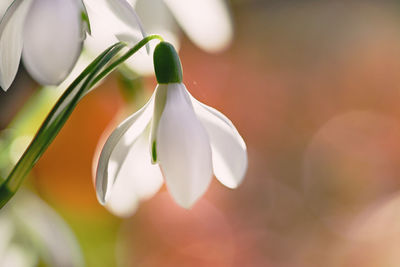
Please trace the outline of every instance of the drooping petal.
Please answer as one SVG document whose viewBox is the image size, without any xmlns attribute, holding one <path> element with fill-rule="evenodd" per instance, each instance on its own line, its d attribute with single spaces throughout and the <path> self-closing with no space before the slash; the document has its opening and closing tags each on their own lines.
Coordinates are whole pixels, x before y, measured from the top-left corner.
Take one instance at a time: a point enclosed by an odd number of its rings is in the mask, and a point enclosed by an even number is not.
<svg viewBox="0 0 400 267">
<path fill-rule="evenodd" d="M 107 0 L 86 0 L 85 3 L 91 25 L 91 36 L 87 36 L 84 44 L 86 50 L 90 55 L 94 57 L 98 55 L 108 47 L 117 42 L 119 40 L 113 35 L 117 32 L 122 31 L 129 29 L 127 25 L 118 19 L 112 11 L 108 8 Z"/>
<path fill-rule="evenodd" d="M 110 7 L 119 18 L 134 29 L 139 28 L 144 38 L 146 35 L 141 22 L 138 16 L 131 5 L 125 0 L 107 0 Z"/>
<path fill-rule="evenodd" d="M 85 41 L 85 48 L 91 56 L 96 56 L 106 49 L 106 48 L 119 41 L 116 36 L 122 33 L 128 35 L 137 42 L 144 37 L 140 31 L 139 27 L 133 28 L 120 19 L 109 7 L 108 0 L 86 0 L 85 2 L 90 22 L 91 22 L 91 36 L 88 36 Z"/>
<path fill-rule="evenodd" d="M 11 218 L 10 217 L 10 213 L 6 211 L 3 210 L 1 214 L 0 215 L 0 237 L 1 235 L 0 244 L 0 259 L 4 258 L 8 247 L 10 246 L 13 236 L 15 233 L 15 226 Z M 1 263 L 0 266 L 2 266 Z"/>
<path fill-rule="evenodd" d="M 87 33 L 90 34 L 91 34 L 91 27 L 88 13 L 85 5 L 83 1 L 84 0 L 77 0 L 80 7 L 80 9 L 82 20 L 82 24 L 81 29 L 82 39 L 85 39 Z"/>
<path fill-rule="evenodd" d="M 129 117 L 116 128 L 108 138 L 104 145 L 99 158 L 96 173 L 96 189 L 97 197 L 100 203 L 105 204 L 109 198 L 111 191 L 117 177 L 118 172 L 120 169 L 123 162 L 123 158 L 129 153 L 129 149 L 126 149 L 124 155 L 120 153 L 120 159 L 110 162 L 110 158 L 116 146 L 122 141 L 126 148 L 133 144 L 138 137 L 144 132 L 151 119 L 154 103 L 153 96 L 147 104 L 138 111 Z"/>
<path fill-rule="evenodd" d="M 180 25 L 192 41 L 205 50 L 210 52 L 214 52 L 222 50 L 229 44 L 233 36 L 233 28 L 229 10 L 224 0 L 164 0 Z"/>
<path fill-rule="evenodd" d="M 193 106 L 196 113 L 206 130 L 210 139 L 212 151 L 213 170 L 216 177 L 221 183 L 230 188 L 236 188 L 242 181 L 246 173 L 248 161 L 246 145 L 243 139 L 240 135 L 235 127 L 229 119 L 220 112 L 200 102 L 192 97 Z"/>
<path fill-rule="evenodd" d="M 7 247 L 4 256 L 0 258 L 0 266 L 4 267 L 8 266 L 19 267 L 26 267 L 35 266 L 39 260 L 37 255 L 31 250 L 27 249 L 27 247 L 23 245 L 11 243 L 9 247 Z"/>
<path fill-rule="evenodd" d="M 156 143 L 158 160 L 166 180 L 167 187 L 176 202 L 181 206 L 185 208 L 190 208 L 200 196 L 204 194 L 212 178 L 212 170 L 211 149 L 209 139 L 206 131 L 197 117 L 194 112 L 190 98 L 184 85 L 182 84 L 168 84 L 167 91 L 167 98 L 164 109 L 159 122 Z"/>
<path fill-rule="evenodd" d="M 2 19 L 0 25 L 0 85 L 5 92 L 9 88 L 17 73 L 23 46 L 23 30 L 25 22 L 32 0 L 15 0 L 7 10 Z"/>
<path fill-rule="evenodd" d="M 160 33 L 160 32 L 172 32 L 176 33 L 178 29 L 176 23 L 171 15 L 171 14 L 163 0 L 137 0 L 134 5 L 136 13 L 137 13 L 146 29 L 147 32 L 151 31 Z"/>
<path fill-rule="evenodd" d="M 63 220 L 63 219 L 41 200 L 34 195 L 24 191 L 18 197 L 14 203 L 13 210 L 13 214 L 16 220 L 20 223 L 21 229 L 25 230 L 24 235 L 25 241 L 31 244 L 35 244 L 37 248 L 41 248 L 38 252 L 40 253 L 47 266 L 71 266 L 78 267 L 83 266 L 83 258 L 77 241 L 73 233 L 67 224 Z"/>
<path fill-rule="evenodd" d="M 165 40 L 174 45 L 175 49 L 179 50 L 179 38 L 177 25 L 163 0 L 139 0 L 135 2 L 134 7 L 144 26 L 147 34 L 160 34 Z M 153 60 L 152 56 L 154 49 L 159 42 L 155 41 L 149 43 L 150 48 L 150 52 L 148 55 L 143 49 L 125 62 L 128 66 L 142 75 L 152 75 L 154 72 Z"/>
<path fill-rule="evenodd" d="M 137 208 L 140 201 L 152 197 L 160 188 L 163 182 L 162 175 L 159 166 L 151 164 L 151 159 L 149 151 L 149 135 L 147 129 L 135 140 L 133 144 L 129 144 L 129 142 L 124 141 L 124 137 L 116 146 L 110 158 L 110 164 L 116 167 L 120 166 L 116 174 L 115 182 L 111 190 L 110 196 L 105 206 L 111 211 L 118 216 L 125 217 L 132 215 Z"/>
<path fill-rule="evenodd" d="M 150 139 L 151 148 L 150 150 L 151 158 L 151 162 L 154 164 L 158 162 L 157 156 L 156 143 L 156 138 L 157 140 L 159 122 L 164 109 L 167 97 L 168 88 L 169 84 L 159 84 L 156 89 L 154 94 L 155 96 L 154 110 L 153 115 L 151 128 Z"/>
<path fill-rule="evenodd" d="M 118 17 L 133 29 L 135 29 L 139 28 L 143 38 L 146 37 L 146 34 L 141 21 L 139 17 L 134 10 L 131 4 L 126 0 L 107 0 L 110 7 Z M 146 50 L 149 55 L 150 52 L 150 47 L 147 43 L 146 46 Z"/>
<path fill-rule="evenodd" d="M 75 64 L 81 51 L 83 43 L 82 34 L 82 28 L 81 7 L 76 0 L 35 0 L 32 5 L 25 22 L 24 31 L 24 39 L 23 58 L 24 64 L 30 74 L 40 83 L 46 85 L 56 85 L 63 81 Z"/>
<path fill-rule="evenodd" d="M 141 33 L 139 27 L 134 28 L 123 20 L 120 19 L 120 15 L 117 16 L 109 7 L 108 0 L 86 0 L 85 2 L 91 23 L 92 34 L 85 41 L 85 49 L 93 56 L 100 54 L 105 49 L 117 41 L 123 41 L 131 44 L 135 44 L 143 38 L 143 33 Z M 150 48 L 150 56 L 145 49 L 140 49 L 136 54 L 125 61 L 125 64 L 140 75 L 148 75 L 153 73 L 153 61 L 151 56 L 157 41 L 153 41 L 149 44 Z M 169 38 L 170 35 L 165 35 L 164 32 L 155 31 L 150 26 L 151 33 L 161 34 L 166 40 L 172 39 L 171 42 L 175 42 L 173 38 Z M 159 20 L 156 15 L 154 19 Z M 155 8 L 153 5 L 151 8 Z"/>
<path fill-rule="evenodd" d="M 13 0 L 4 0 L 0 1 L 0 21 L 1 19 L 10 5 L 13 3 Z"/>
<path fill-rule="evenodd" d="M 57 88 L 62 92 L 64 92 L 71 84 L 81 73 L 94 59 L 95 58 L 90 57 L 87 53 L 81 53 L 81 54 L 72 70 L 71 70 L 69 74 L 64 80 Z M 87 94 L 97 87 L 93 86 L 92 88 L 88 90 Z"/>
</svg>

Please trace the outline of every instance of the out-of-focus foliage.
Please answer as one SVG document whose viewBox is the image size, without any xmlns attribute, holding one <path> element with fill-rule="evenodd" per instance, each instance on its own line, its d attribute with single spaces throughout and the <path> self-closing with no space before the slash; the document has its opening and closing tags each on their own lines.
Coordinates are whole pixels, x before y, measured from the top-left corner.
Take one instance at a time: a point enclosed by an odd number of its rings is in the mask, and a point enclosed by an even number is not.
<svg viewBox="0 0 400 267">
<path fill-rule="evenodd" d="M 204 199 L 188 211 L 179 209 L 165 193 L 165 188 L 153 199 L 143 204 L 132 218 L 122 222 L 110 216 L 96 201 L 90 166 L 98 138 L 109 123 L 125 112 L 115 79 L 110 80 L 83 101 L 35 169 L 33 183 L 43 197 L 60 211 L 75 230 L 85 255 L 87 266 L 149 266 L 247 266 L 308 267 L 399 266 L 400 258 L 397 248 L 400 241 L 398 219 L 399 215 L 400 91 L 400 8 L 394 1 L 232 1 L 235 30 L 233 46 L 222 54 L 210 55 L 201 51 L 185 38 L 182 42 L 181 53 L 186 85 L 190 86 L 194 96 L 223 111 L 231 118 L 249 146 L 249 172 L 243 184 L 235 192 L 224 188 L 215 180 Z M 142 85 L 153 89 L 155 81 L 147 78 Z M 144 90 L 140 95 L 150 95 L 151 91 Z M 89 116 L 95 118 L 88 123 Z"/>
</svg>

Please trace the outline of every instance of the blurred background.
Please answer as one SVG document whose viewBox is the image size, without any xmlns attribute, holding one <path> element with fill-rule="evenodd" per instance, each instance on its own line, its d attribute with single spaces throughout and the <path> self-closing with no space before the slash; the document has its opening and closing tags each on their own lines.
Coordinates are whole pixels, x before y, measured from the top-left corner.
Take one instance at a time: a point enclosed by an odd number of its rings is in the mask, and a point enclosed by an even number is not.
<svg viewBox="0 0 400 267">
<path fill-rule="evenodd" d="M 236 190 L 227 189 L 214 179 L 205 196 L 190 210 L 185 210 L 174 204 L 164 186 L 156 196 L 142 203 L 136 213 L 129 219 L 118 219 L 97 202 L 92 179 L 92 159 L 100 136 L 113 120 L 123 120 L 119 116 L 123 110 L 139 108 L 152 92 L 156 84 L 154 77 L 138 77 L 114 73 L 102 85 L 85 97 L 55 140 L 33 170 L 26 184 L 53 208 L 72 229 L 80 245 L 86 266 L 100 267 L 121 266 L 195 266 L 348 267 L 353 266 L 376 267 L 400 267 L 400 4 L 396 1 L 305 1 L 233 0 L 229 2 L 234 30 L 233 40 L 225 50 L 215 53 L 204 52 L 181 31 L 181 54 L 185 85 L 197 99 L 221 111 L 230 118 L 248 145 L 249 167 L 244 183 Z M 17 80 L 7 93 L 0 91 L 0 125 L 4 139 L 18 114 L 31 114 L 26 103 L 46 89 L 40 89 L 21 67 Z M 18 139 L 5 157 L 12 157 L 12 151 L 24 145 L 24 139 Z M 25 119 L 38 127 L 41 120 Z"/>
</svg>

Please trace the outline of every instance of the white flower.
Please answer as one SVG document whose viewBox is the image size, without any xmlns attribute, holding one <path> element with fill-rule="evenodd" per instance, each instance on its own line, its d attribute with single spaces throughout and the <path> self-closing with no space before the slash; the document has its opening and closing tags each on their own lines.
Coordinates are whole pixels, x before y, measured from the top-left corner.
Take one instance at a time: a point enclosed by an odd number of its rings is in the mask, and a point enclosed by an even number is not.
<svg viewBox="0 0 400 267">
<path fill-rule="evenodd" d="M 139 19 L 132 6 L 125 0 L 85 0 L 85 4 L 87 8 L 88 15 L 91 23 L 91 35 L 85 41 L 85 48 L 90 56 L 96 56 L 106 49 L 109 46 L 119 41 L 127 41 L 135 43 L 141 40 L 145 35 Z M 129 40 L 126 40 L 125 36 L 129 36 Z"/>
<path fill-rule="evenodd" d="M 123 1 L 126 7 L 125 11 L 130 10 L 132 4 L 142 21 L 147 34 L 158 34 L 179 49 L 179 25 L 196 45 L 208 52 L 217 52 L 226 48 L 231 42 L 233 35 L 233 28 L 229 9 L 225 0 L 136 0 Z M 142 38 L 141 30 L 137 23 L 132 23 L 132 21 L 137 15 L 126 16 L 129 12 L 110 12 L 109 8 L 102 2 L 107 2 L 110 0 L 85 0 L 88 10 L 90 20 L 92 23 L 92 36 L 88 38 L 85 43 L 85 47 L 89 53 L 96 55 L 113 43 L 119 40 L 135 43 Z M 147 75 L 152 74 L 153 70 L 152 58 L 144 51 L 140 51 L 134 57 L 126 61 L 127 66 L 139 73 L 143 75 Z M 156 46 L 151 44 L 152 52 Z"/>
<path fill-rule="evenodd" d="M 229 188 L 235 188 L 241 183 L 247 168 L 247 157 L 246 146 L 242 138 L 229 119 L 218 111 L 201 103 L 191 96 L 182 82 L 182 76 L 180 62 L 175 50 L 169 43 L 161 42 L 156 48 L 154 55 L 155 72 L 159 84 L 149 102 L 141 109 L 129 117 L 116 128 L 106 141 L 99 158 L 96 175 L 96 190 L 99 201 L 107 206 L 112 212 L 122 216 L 130 215 L 136 208 L 139 201 L 147 198 L 156 193 L 162 184 L 164 176 L 167 187 L 176 202 L 182 207 L 189 208 L 204 194 L 212 178 L 213 172 L 219 181 Z"/>
<path fill-rule="evenodd" d="M 174 39 L 178 39 L 179 32 L 177 23 L 193 42 L 202 49 L 208 52 L 217 52 L 222 50 L 228 46 L 232 39 L 233 35 L 233 29 L 231 17 L 228 5 L 226 0 L 133 0 L 129 0 L 134 4 L 136 12 L 138 13 L 148 33 L 168 33 L 169 36 L 174 36 Z"/>
<path fill-rule="evenodd" d="M 63 219 L 41 200 L 34 195 L 25 191 L 21 191 L 0 213 L 0 267 L 28 267 L 37 266 L 41 261 L 48 266 L 76 267 L 83 266 L 83 258 L 78 244 L 72 232 Z"/>
<path fill-rule="evenodd" d="M 87 23 L 84 18 L 86 13 L 81 0 L 14 0 L 8 8 L 1 20 L 0 27 L 0 85 L 5 91 L 9 88 L 13 81 L 17 73 L 21 55 L 23 59 L 25 67 L 35 80 L 44 85 L 53 85 L 58 84 L 63 81 L 73 67 L 81 51 L 88 27 Z M 4 10 L 4 5 L 0 5 L 0 9 Z M 10 3 L 10 0 L 4 2 Z"/>
</svg>

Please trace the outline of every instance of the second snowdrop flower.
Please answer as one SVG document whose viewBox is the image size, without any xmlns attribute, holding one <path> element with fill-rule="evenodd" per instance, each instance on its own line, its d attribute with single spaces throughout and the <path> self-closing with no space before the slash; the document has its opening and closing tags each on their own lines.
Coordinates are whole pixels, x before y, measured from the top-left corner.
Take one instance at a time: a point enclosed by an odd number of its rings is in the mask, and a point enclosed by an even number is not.
<svg viewBox="0 0 400 267">
<path fill-rule="evenodd" d="M 234 188 L 240 184 L 245 174 L 247 167 L 247 157 L 246 146 L 242 138 L 229 119 L 216 110 L 201 103 L 192 97 L 182 82 L 182 72 L 180 60 L 173 46 L 165 42 L 161 42 L 154 51 L 154 63 L 157 80 L 159 84 L 149 102 L 141 109 L 128 118 L 114 130 L 107 140 L 100 155 L 96 176 L 96 188 L 99 201 L 119 215 L 128 215 L 134 211 L 139 200 L 150 196 L 158 191 L 164 178 L 168 189 L 176 203 L 185 208 L 190 208 L 205 192 L 208 187 L 214 173 L 218 180 L 227 187 Z"/>
<path fill-rule="evenodd" d="M 56 85 L 63 81 L 75 64 L 81 51 L 88 27 L 86 12 L 83 3 L 79 0 L 14 0 L 8 8 L 3 17 L 0 24 L 0 85 L 3 90 L 7 90 L 12 83 L 17 73 L 21 54 L 26 68 L 33 78 L 43 85 Z"/>
</svg>

